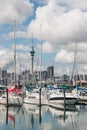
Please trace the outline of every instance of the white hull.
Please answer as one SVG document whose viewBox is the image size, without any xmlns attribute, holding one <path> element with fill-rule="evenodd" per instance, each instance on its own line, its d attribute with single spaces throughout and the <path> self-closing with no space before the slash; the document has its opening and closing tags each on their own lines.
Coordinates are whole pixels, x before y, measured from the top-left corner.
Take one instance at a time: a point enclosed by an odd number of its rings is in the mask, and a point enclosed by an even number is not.
<svg viewBox="0 0 87 130">
<path fill-rule="evenodd" d="M 10 95 L 8 98 L 8 105 L 17 106 L 22 106 L 23 105 L 23 101 L 22 97 L 18 96 Z M 0 104 L 7 105 L 7 100 L 6 96 L 2 95 L 0 98 Z"/>
<path fill-rule="evenodd" d="M 28 97 L 28 96 L 24 98 L 24 103 L 28 104 L 32 104 L 39 105 L 40 103 L 39 98 L 31 98 L 33 97 L 29 98 Z M 41 98 L 41 105 L 48 105 L 48 100 L 44 98 Z"/>
<path fill-rule="evenodd" d="M 64 94 L 62 93 L 55 93 L 57 94 L 53 93 L 51 95 L 50 93 L 49 99 L 49 103 L 54 103 L 52 104 L 56 103 L 55 104 L 68 105 L 74 105 L 76 103 L 77 99 L 78 98 L 76 98 L 71 94 L 73 93 L 66 93 L 64 98 Z"/>
<path fill-rule="evenodd" d="M 75 111 L 76 109 L 75 105 L 71 104 L 67 105 L 64 106 L 64 104 L 55 102 L 54 103 L 50 102 L 49 101 L 49 106 L 60 110 L 64 110 Z"/>
<path fill-rule="evenodd" d="M 18 96 L 13 96 L 8 99 L 9 101 L 9 105 L 13 105 L 22 106 L 23 105 L 23 101 L 22 97 Z"/>
<path fill-rule="evenodd" d="M 34 92 L 36 93 L 30 93 L 28 92 L 26 96 L 27 97 L 25 97 L 23 102 L 27 104 L 32 104 L 39 105 L 40 103 L 40 97 L 39 93 Z M 48 101 L 46 97 L 42 95 L 41 96 L 41 105 L 48 105 Z"/>
<path fill-rule="evenodd" d="M 55 100 L 49 100 L 49 103 L 62 104 L 62 105 L 66 104 L 67 105 L 71 105 L 75 104 L 76 100 L 77 99 L 72 99 L 68 100 L 70 99 L 65 99 L 65 101 L 64 103 L 64 99 L 59 99 Z"/>
<path fill-rule="evenodd" d="M 77 101 L 78 104 L 87 104 L 87 96 L 79 96 L 78 100 Z"/>
</svg>

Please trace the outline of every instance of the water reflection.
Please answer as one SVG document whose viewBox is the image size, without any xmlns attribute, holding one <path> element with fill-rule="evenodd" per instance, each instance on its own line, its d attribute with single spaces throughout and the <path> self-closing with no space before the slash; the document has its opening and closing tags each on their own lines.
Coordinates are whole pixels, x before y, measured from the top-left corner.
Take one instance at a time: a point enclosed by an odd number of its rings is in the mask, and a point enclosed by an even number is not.
<svg viewBox="0 0 87 130">
<path fill-rule="evenodd" d="M 74 110 L 70 109 L 72 110 L 68 109 L 70 110 L 66 110 L 65 106 L 64 109 L 58 109 L 50 107 L 49 106 L 49 110 L 52 115 L 52 117 L 58 119 L 58 121 L 66 122 L 67 120 L 69 123 L 69 118 L 71 115 L 75 115 L 77 113 L 79 112 L 76 110 Z M 73 105 L 72 107 L 74 107 Z"/>
<path fill-rule="evenodd" d="M 36 122 L 33 120 L 37 120 L 39 124 L 40 123 L 42 122 L 42 118 L 44 114 L 45 116 L 45 114 L 48 110 L 48 106 L 41 106 L 29 104 L 25 104 L 23 105 L 23 109 L 25 112 L 25 116 L 28 122 L 28 119 L 30 123 L 31 121 L 30 127 L 31 125 L 34 126 L 34 122 Z"/>
<path fill-rule="evenodd" d="M 0 130 L 43 130 L 41 129 L 46 130 L 55 130 L 59 129 L 63 130 L 67 129 L 68 130 L 72 129 L 73 130 L 77 130 L 77 129 L 81 130 L 84 129 L 82 128 L 87 129 L 86 123 L 87 117 L 87 106 L 85 105 L 71 106 L 68 108 L 61 109 L 57 109 L 47 106 L 43 106 L 39 107 L 36 105 L 34 105 L 24 104 L 23 107 L 7 107 L 0 105 Z"/>
</svg>

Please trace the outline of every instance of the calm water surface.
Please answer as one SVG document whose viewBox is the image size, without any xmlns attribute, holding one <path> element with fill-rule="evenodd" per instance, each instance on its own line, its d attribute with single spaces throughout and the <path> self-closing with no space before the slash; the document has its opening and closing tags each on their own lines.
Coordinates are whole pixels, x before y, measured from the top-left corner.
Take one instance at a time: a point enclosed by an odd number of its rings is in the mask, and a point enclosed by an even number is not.
<svg viewBox="0 0 87 130">
<path fill-rule="evenodd" d="M 87 107 L 86 105 L 76 106 L 75 105 L 75 109 L 72 111 L 66 111 L 52 108 L 47 106 L 42 106 L 40 109 L 38 106 L 34 105 L 25 105 L 24 103 L 23 107 L 8 107 L 8 109 L 5 107 L 1 105 L 0 106 L 0 130 L 86 130 L 87 128 Z"/>
</svg>

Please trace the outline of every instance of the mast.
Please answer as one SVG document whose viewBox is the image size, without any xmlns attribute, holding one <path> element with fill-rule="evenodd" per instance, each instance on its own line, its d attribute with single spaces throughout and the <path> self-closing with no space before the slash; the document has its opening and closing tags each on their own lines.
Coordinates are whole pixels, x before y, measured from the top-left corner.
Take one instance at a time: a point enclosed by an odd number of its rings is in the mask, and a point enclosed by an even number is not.
<svg viewBox="0 0 87 130">
<path fill-rule="evenodd" d="M 73 81 L 74 71 L 76 75 L 76 66 L 77 54 L 77 44 L 75 44 L 75 49 L 74 62 L 72 71 L 71 80 L 71 85 Z M 76 85 L 76 80 L 75 83 Z"/>
<path fill-rule="evenodd" d="M 40 41 L 41 49 L 41 53 L 40 66 L 40 83 L 42 80 L 42 36 L 41 25 L 40 26 L 41 37 Z"/>
<path fill-rule="evenodd" d="M 14 84 L 16 87 L 16 38 L 15 34 L 16 30 L 16 20 L 14 20 Z"/>
<path fill-rule="evenodd" d="M 41 55 L 40 59 L 41 57 L 40 62 L 40 81 L 39 94 L 39 107 L 41 107 L 41 94 L 42 84 L 41 80 L 42 82 L 42 34 L 41 32 L 41 37 L 40 41 L 41 49 L 40 47 L 41 51 Z M 41 24 L 40 26 L 40 33 L 41 31 Z"/>
</svg>

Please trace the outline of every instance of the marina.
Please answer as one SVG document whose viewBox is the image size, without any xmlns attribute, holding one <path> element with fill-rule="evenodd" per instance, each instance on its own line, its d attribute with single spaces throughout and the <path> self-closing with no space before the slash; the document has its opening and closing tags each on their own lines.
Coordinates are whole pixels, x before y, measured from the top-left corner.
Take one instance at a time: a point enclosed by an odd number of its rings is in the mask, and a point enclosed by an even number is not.
<svg viewBox="0 0 87 130">
<path fill-rule="evenodd" d="M 79 129 L 80 130 L 86 129 L 87 111 L 87 105 L 85 104 L 86 100 L 82 103 L 83 102 L 78 102 L 77 104 L 76 100 L 77 99 L 77 101 L 81 101 L 79 97 L 78 98 L 74 98 L 74 96 L 76 97 L 75 93 L 69 92 L 69 90 L 65 89 L 65 85 L 63 85 L 65 91 L 62 90 L 64 89 L 60 87 L 55 89 L 55 87 L 51 89 L 42 87 L 41 91 L 39 88 L 33 88 L 31 92 L 27 89 L 20 89 L 20 91 L 18 89 L 14 89 L 14 87 L 5 90 L 9 90 L 4 92 L 6 95 L 4 98 L 4 100 L 5 104 L 1 103 L 4 101 L 0 98 L 0 130 L 43 130 L 47 129 L 48 130 L 55 130 L 59 129 L 64 130 L 71 130 L 69 129 L 75 130 Z M 22 98 L 22 103 L 20 106 L 20 101 L 18 105 L 18 103 L 15 103 L 18 101 L 17 96 L 21 98 Z M 20 93 L 21 91 L 21 95 L 24 91 L 22 90 L 25 90 L 25 96 L 20 95 Z M 80 86 L 81 93 L 83 91 L 84 93 L 84 89 L 82 90 Z M 79 95 L 79 91 L 77 94 Z M 3 93 L 1 97 L 4 95 Z M 7 91 L 7 95 L 6 93 Z"/>
</svg>

